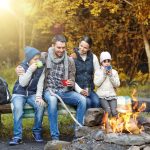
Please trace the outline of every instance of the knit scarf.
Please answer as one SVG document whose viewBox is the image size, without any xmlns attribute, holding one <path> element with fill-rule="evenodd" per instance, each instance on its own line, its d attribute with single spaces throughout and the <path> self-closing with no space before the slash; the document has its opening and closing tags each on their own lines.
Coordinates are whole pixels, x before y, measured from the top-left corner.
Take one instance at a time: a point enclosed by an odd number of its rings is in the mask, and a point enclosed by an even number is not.
<svg viewBox="0 0 150 150">
<path fill-rule="evenodd" d="M 64 75 L 64 79 L 68 79 L 68 59 L 67 52 L 65 51 L 63 56 L 60 58 L 54 58 L 55 49 L 52 47 L 51 46 L 48 50 L 48 54 L 47 63 L 46 61 L 47 67 L 48 69 L 52 69 L 52 63 L 53 63 L 57 64 L 63 61 L 64 63 L 65 70 Z"/>
</svg>

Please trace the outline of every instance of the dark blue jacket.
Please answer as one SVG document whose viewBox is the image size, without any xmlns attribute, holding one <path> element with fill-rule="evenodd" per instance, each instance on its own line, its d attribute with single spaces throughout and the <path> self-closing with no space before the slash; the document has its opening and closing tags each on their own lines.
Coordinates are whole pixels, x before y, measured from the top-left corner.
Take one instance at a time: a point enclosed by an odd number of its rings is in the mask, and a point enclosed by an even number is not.
<svg viewBox="0 0 150 150">
<path fill-rule="evenodd" d="M 27 86 L 23 87 L 19 84 L 19 79 L 17 80 L 14 86 L 13 90 L 13 94 L 19 94 L 23 95 L 28 96 L 36 94 L 37 86 L 38 81 L 43 71 L 43 66 L 42 68 L 38 68 L 33 74 L 29 83 Z M 30 66 L 26 63 L 24 62 L 20 65 L 25 69 L 25 73 L 29 67 Z"/>
<path fill-rule="evenodd" d="M 79 49 L 77 48 L 75 48 L 74 50 L 75 54 L 76 52 L 77 58 L 74 59 L 76 68 L 76 73 L 75 82 L 82 88 L 86 88 L 87 86 L 90 87 L 91 90 L 95 89 L 94 88 L 93 77 L 94 73 L 93 60 L 93 53 L 90 51 L 88 51 L 86 60 L 84 62 L 80 56 L 79 51 L 78 53 Z"/>
</svg>

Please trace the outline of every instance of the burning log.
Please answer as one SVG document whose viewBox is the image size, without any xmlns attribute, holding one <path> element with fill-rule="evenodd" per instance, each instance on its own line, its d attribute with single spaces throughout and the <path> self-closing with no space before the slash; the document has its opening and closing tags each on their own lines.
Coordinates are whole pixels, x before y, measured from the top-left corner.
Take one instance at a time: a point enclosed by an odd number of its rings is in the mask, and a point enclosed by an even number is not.
<svg viewBox="0 0 150 150">
<path fill-rule="evenodd" d="M 139 129 L 137 121 L 132 118 L 129 120 L 130 121 L 125 124 L 125 130 L 132 134 L 140 134 L 140 127 Z"/>
<path fill-rule="evenodd" d="M 142 105 L 138 108 L 138 112 L 140 112 L 144 111 L 146 107 L 146 103 L 142 103 Z"/>
<path fill-rule="evenodd" d="M 108 112 L 106 112 L 106 114 L 105 112 L 102 120 L 103 128 L 106 132 L 106 133 L 110 133 L 111 131 L 110 130 L 110 126 L 108 122 Z"/>
</svg>

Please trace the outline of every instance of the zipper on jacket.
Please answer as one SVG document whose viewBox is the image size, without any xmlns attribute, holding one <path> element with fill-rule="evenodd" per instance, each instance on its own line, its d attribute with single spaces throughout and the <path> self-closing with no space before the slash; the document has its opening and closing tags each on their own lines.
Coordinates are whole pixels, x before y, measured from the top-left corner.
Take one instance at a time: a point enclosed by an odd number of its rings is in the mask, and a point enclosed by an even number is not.
<svg viewBox="0 0 150 150">
<path fill-rule="evenodd" d="M 33 79 L 32 78 L 27 88 L 26 89 L 26 94 L 28 97 L 29 91 L 28 93 L 28 89 L 31 84 Z"/>
<path fill-rule="evenodd" d="M 16 92 L 17 91 L 19 87 L 19 83 L 16 88 Z"/>
</svg>

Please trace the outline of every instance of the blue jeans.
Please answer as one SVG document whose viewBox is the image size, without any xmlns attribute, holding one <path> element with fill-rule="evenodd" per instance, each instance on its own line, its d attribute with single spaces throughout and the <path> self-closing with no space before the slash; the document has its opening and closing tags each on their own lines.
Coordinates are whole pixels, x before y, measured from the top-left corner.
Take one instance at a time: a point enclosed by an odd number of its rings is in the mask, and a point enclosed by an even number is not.
<svg viewBox="0 0 150 150">
<path fill-rule="evenodd" d="M 58 92 L 57 94 L 62 98 L 65 103 L 72 106 L 76 106 L 77 108 L 76 114 L 76 118 L 79 122 L 79 123 L 83 124 L 84 115 L 86 111 L 86 98 L 83 96 L 73 91 L 69 91 L 71 92 Z M 57 98 L 53 96 L 48 92 L 50 91 L 45 91 L 44 94 L 44 98 L 48 105 L 48 114 L 50 125 L 50 130 L 52 139 L 59 139 L 58 120 L 58 112 L 57 105 L 58 101 L 57 103 Z"/>
<path fill-rule="evenodd" d="M 24 105 L 27 103 L 33 107 L 35 112 L 35 116 L 34 125 L 32 131 L 33 133 L 37 133 L 41 134 L 42 128 L 42 122 L 43 118 L 44 108 L 43 106 L 39 106 L 35 101 L 35 95 L 27 96 L 25 96 L 17 94 L 13 94 L 12 99 L 12 108 L 14 123 L 14 136 L 15 138 L 19 138 L 22 139 L 22 119 L 24 111 L 23 110 Z"/>
<path fill-rule="evenodd" d="M 58 102 L 57 104 L 57 99 L 56 97 L 51 95 L 49 91 L 45 91 L 44 94 L 44 99 L 48 105 L 48 117 L 50 125 L 50 129 L 51 137 L 54 141 L 54 139 L 59 139 L 59 135 L 58 124 L 58 115 L 57 106 Z"/>
<path fill-rule="evenodd" d="M 94 91 L 90 91 L 89 96 L 86 97 L 87 105 L 87 109 L 90 108 L 96 108 L 100 107 L 100 100 L 98 96 Z"/>
</svg>

